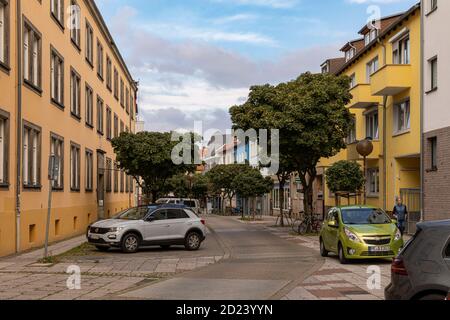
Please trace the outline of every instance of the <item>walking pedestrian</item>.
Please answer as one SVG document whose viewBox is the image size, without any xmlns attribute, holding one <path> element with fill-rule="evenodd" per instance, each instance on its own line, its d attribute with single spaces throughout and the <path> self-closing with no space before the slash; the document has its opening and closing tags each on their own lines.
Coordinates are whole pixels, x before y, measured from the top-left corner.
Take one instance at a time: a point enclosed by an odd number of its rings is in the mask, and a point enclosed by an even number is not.
<svg viewBox="0 0 450 320">
<path fill-rule="evenodd" d="M 403 204 L 401 197 L 397 197 L 396 201 L 396 205 L 394 207 L 393 211 L 393 215 L 397 220 L 397 225 L 402 235 L 403 236 L 406 227 L 406 223 L 408 219 L 408 211 L 406 205 Z"/>
</svg>

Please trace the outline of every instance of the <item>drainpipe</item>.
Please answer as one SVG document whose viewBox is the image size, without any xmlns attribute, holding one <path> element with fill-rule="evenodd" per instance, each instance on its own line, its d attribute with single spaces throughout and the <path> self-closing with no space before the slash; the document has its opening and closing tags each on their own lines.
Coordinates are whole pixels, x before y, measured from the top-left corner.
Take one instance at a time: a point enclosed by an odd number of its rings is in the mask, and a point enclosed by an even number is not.
<svg viewBox="0 0 450 320">
<path fill-rule="evenodd" d="M 17 128 L 16 149 L 16 165 L 17 163 L 16 172 L 16 240 L 16 253 L 20 252 L 20 231 L 21 223 L 20 225 L 21 211 L 21 200 L 20 202 L 21 194 L 21 154 L 22 124 L 22 62 L 21 57 L 22 45 L 21 10 L 21 0 L 17 0 L 16 5 L 16 10 L 17 14 L 16 19 L 17 41 L 17 67 L 16 65 L 17 73 L 17 115 L 16 124 Z"/>
<path fill-rule="evenodd" d="M 383 110 L 383 209 L 387 211 L 387 122 L 386 124 L 387 118 L 387 104 L 388 96 L 384 94 L 383 99 L 383 106 L 382 104 Z M 383 43 L 379 37 L 377 40 L 378 44 L 382 47 L 383 57 L 383 66 L 387 65 L 386 51 L 386 47 Z"/>
<path fill-rule="evenodd" d="M 421 77 L 421 85 L 420 110 L 420 168 L 421 184 L 420 188 L 421 192 L 420 195 L 421 199 L 420 204 L 420 220 L 421 222 L 425 220 L 424 203 L 424 190 L 425 180 L 424 175 L 425 171 L 424 156 L 424 92 L 425 88 L 424 69 L 424 50 L 425 42 L 424 33 L 425 29 L 424 24 L 425 18 L 424 1 L 422 0 L 421 3 L 421 41 L 421 55 L 420 67 Z"/>
<path fill-rule="evenodd" d="M 383 208 L 386 212 L 387 208 L 387 122 L 386 124 L 387 118 L 387 104 L 388 96 L 384 95 L 386 96 L 383 96 L 383 106 L 382 104 L 383 110 Z"/>
</svg>

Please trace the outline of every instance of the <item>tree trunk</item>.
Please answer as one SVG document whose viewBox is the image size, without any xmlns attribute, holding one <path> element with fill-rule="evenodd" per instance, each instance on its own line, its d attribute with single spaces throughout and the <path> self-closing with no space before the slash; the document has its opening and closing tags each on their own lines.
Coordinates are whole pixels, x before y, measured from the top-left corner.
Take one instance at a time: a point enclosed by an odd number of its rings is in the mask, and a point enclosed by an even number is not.
<svg viewBox="0 0 450 320">
<path fill-rule="evenodd" d="M 304 198 L 303 200 L 305 217 L 308 217 L 309 222 L 307 228 L 307 232 L 311 232 L 312 228 L 312 223 L 311 225 L 312 220 L 313 210 L 313 184 L 317 174 L 316 168 L 312 169 L 309 169 L 305 171 L 300 171 L 299 174 L 302 183 L 303 189 Z"/>
<path fill-rule="evenodd" d="M 284 175 L 283 177 L 278 176 L 279 186 L 279 201 L 280 219 L 280 226 L 283 227 L 285 226 L 284 221 L 284 212 L 283 208 L 284 204 L 284 191 L 285 179 Z"/>
</svg>

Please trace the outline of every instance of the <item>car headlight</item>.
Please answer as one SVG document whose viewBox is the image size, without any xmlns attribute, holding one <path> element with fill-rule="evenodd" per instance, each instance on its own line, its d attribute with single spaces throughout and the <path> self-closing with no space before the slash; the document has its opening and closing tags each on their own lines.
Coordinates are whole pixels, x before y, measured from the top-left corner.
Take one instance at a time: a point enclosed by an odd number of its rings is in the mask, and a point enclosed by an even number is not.
<svg viewBox="0 0 450 320">
<path fill-rule="evenodd" d="M 344 229 L 345 233 L 349 240 L 354 241 L 352 242 L 357 242 L 357 243 L 361 242 L 361 241 L 357 235 L 351 231 L 346 227 Z"/>
<path fill-rule="evenodd" d="M 109 232 L 116 232 L 120 231 L 124 229 L 123 227 L 113 227 L 115 228 L 111 228 L 110 227 Z"/>
<path fill-rule="evenodd" d="M 402 235 L 399 229 L 397 228 L 396 234 L 394 238 L 394 241 L 399 241 L 402 237 Z"/>
</svg>

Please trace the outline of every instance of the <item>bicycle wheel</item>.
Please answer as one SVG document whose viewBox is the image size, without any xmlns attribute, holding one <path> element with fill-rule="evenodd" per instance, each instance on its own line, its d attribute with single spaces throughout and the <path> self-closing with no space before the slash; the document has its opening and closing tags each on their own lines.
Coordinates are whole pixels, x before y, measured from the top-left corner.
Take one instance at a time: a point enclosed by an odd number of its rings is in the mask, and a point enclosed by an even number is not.
<svg viewBox="0 0 450 320">
<path fill-rule="evenodd" d="M 307 233 L 308 227 L 307 223 L 303 221 L 299 226 L 298 229 L 298 233 L 301 235 L 305 235 Z"/>
<path fill-rule="evenodd" d="M 302 221 L 298 219 L 296 220 L 292 223 L 292 228 L 294 232 L 299 233 L 299 226 L 301 225 Z"/>
</svg>

